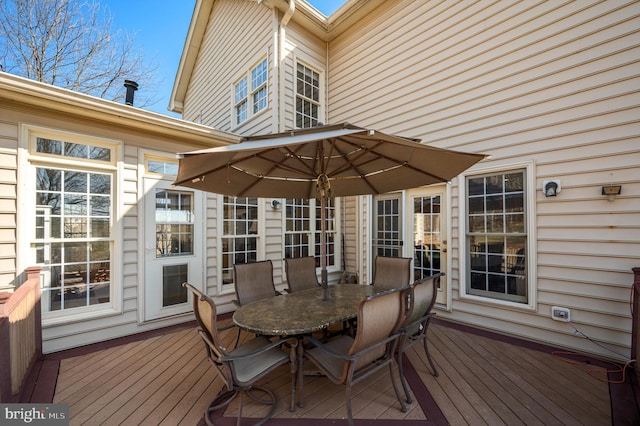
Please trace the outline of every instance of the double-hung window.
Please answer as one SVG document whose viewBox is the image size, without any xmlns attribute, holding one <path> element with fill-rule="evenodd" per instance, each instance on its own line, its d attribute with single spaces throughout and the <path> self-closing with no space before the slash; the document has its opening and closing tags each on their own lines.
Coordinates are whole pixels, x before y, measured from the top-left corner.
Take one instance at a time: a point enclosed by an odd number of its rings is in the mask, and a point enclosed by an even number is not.
<svg viewBox="0 0 640 426">
<path fill-rule="evenodd" d="M 297 63 L 296 78 L 296 105 L 295 122 L 297 128 L 309 128 L 318 125 L 320 120 L 321 106 L 320 73 L 315 70 L 301 63 Z"/>
<path fill-rule="evenodd" d="M 317 200 L 295 199 L 287 199 L 285 206 L 286 223 L 285 228 L 284 258 L 291 258 L 311 256 L 316 257 L 316 266 L 320 268 L 321 240 L 321 215 L 320 206 Z M 327 266 L 333 266 L 337 264 L 336 240 L 337 236 L 336 221 L 336 200 L 330 198 L 327 202 L 325 223 Z"/>
<path fill-rule="evenodd" d="M 267 108 L 268 99 L 267 94 L 268 68 L 266 57 L 253 67 L 234 84 L 233 94 L 234 100 L 234 109 L 233 114 L 235 126 L 240 125 L 254 115 Z"/>
<path fill-rule="evenodd" d="M 527 270 L 528 258 L 528 219 L 526 173 L 525 168 L 503 172 L 470 176 L 466 177 L 467 209 L 466 237 L 467 257 L 467 277 L 466 294 L 519 303 L 529 303 Z"/>
<path fill-rule="evenodd" d="M 223 285 L 233 283 L 233 265 L 237 263 L 246 263 L 258 261 L 258 224 L 259 218 L 258 199 L 256 198 L 223 196 L 223 225 L 222 248 L 222 277 Z"/>
<path fill-rule="evenodd" d="M 29 148 L 34 180 L 32 196 L 35 214 L 31 232 L 36 263 L 42 267 L 42 309 L 44 319 L 117 308 L 119 289 L 114 288 L 113 276 L 114 252 L 114 221 L 116 169 L 116 145 L 74 135 L 68 139 L 62 134 L 34 133 L 29 135 Z"/>
</svg>

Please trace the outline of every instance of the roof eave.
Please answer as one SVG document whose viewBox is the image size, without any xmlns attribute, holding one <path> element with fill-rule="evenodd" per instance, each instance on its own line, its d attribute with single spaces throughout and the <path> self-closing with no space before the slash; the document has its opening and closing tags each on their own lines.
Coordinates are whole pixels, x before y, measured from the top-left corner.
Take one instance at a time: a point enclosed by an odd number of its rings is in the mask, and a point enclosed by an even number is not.
<svg viewBox="0 0 640 426">
<path fill-rule="evenodd" d="M 187 35 L 178 67 L 168 107 L 169 111 L 183 114 L 184 102 L 188 86 L 189 79 L 193 71 L 197 57 L 206 29 L 215 0 L 197 0 L 195 5 Z"/>
<path fill-rule="evenodd" d="M 206 126 L 176 118 L 65 89 L 6 73 L 0 72 L 0 103 L 6 105 L 10 103 L 51 111 L 85 119 L 96 120 L 100 122 L 153 134 L 157 134 L 208 147 L 238 143 L 242 137 L 237 135 L 225 132 Z"/>
</svg>

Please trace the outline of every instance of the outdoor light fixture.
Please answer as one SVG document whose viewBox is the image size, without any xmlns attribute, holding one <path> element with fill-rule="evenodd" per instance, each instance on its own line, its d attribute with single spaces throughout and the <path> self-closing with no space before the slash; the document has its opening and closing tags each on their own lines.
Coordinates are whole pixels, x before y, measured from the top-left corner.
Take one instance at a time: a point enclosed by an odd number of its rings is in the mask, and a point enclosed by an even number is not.
<svg viewBox="0 0 640 426">
<path fill-rule="evenodd" d="M 603 185 L 601 194 L 606 195 L 608 199 L 610 202 L 614 201 L 616 195 L 620 195 L 621 193 L 621 185 Z"/>
<path fill-rule="evenodd" d="M 281 202 L 277 200 L 273 199 L 271 203 L 271 206 L 273 210 L 279 210 L 281 206 Z"/>
<path fill-rule="evenodd" d="M 543 184 L 543 189 L 545 197 L 555 197 L 561 191 L 561 187 L 560 180 L 551 180 L 549 181 L 544 181 Z"/>
</svg>

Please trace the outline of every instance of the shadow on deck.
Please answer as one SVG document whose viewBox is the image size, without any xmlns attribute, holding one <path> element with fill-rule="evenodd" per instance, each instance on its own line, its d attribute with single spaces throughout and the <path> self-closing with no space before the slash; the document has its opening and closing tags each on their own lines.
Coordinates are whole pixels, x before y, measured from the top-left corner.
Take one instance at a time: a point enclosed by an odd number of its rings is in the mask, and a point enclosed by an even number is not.
<svg viewBox="0 0 640 426">
<path fill-rule="evenodd" d="M 408 351 L 406 361 L 407 377 L 416 400 L 408 413 L 401 414 L 386 371 L 354 387 L 353 407 L 356 424 L 402 425 L 485 424 L 535 424 L 640 425 L 638 386 L 634 385 L 635 375 L 627 372 L 621 384 L 621 374 L 601 372 L 612 365 L 582 356 L 554 356 L 554 348 L 444 321 L 433 321 L 429 337 L 432 354 L 440 372 L 437 378 L 431 375 L 424 354 L 419 347 Z M 30 401 L 36 403 L 66 403 L 70 405 L 71 425 L 98 424 L 147 424 L 190 425 L 203 424 L 202 413 L 222 385 L 205 358 L 204 349 L 192 322 L 45 356 L 36 375 L 30 381 Z M 345 423 L 344 387 L 335 385 L 321 377 L 305 377 L 306 406 L 291 413 L 285 403 L 281 402 L 275 416 L 266 424 L 299 425 L 303 421 L 306 426 Z M 281 401 L 287 401 L 290 394 L 290 378 L 286 366 L 281 372 L 265 379 L 266 386 L 274 390 Z M 232 406 L 217 420 L 222 424 L 236 424 Z M 244 416 L 260 416 L 259 408 L 246 405 Z"/>
</svg>

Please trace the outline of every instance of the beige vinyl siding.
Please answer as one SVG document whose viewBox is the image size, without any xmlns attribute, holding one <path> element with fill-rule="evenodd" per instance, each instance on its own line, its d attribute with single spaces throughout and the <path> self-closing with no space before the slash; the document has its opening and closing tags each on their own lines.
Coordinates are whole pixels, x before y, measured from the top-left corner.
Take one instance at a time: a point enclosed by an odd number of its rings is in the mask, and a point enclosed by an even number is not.
<svg viewBox="0 0 640 426">
<path fill-rule="evenodd" d="M 460 270 L 464 217 L 460 217 L 459 180 L 451 187 L 452 228 L 450 249 L 452 312 L 439 311 L 441 316 L 529 338 L 618 358 L 615 354 L 573 334 L 572 326 L 550 319 L 551 305 L 570 307 L 573 323 L 586 335 L 618 353 L 628 354 L 630 343 L 629 289 L 633 279 L 630 267 L 639 266 L 640 238 L 640 93 L 640 1 L 547 2 L 530 0 L 522 2 L 385 2 L 376 11 L 329 44 L 329 122 L 345 121 L 411 137 L 437 146 L 492 155 L 492 159 L 475 166 L 473 170 L 528 162 L 533 164 L 535 204 L 532 208 L 537 250 L 534 276 L 537 302 L 534 311 L 463 299 L 458 296 L 466 274 Z M 561 179 L 562 191 L 556 198 L 545 198 L 540 190 L 543 180 Z M 622 194 L 610 203 L 599 192 L 608 183 L 622 184 Z"/>
<path fill-rule="evenodd" d="M 16 208 L 17 202 L 16 187 L 17 181 L 16 138 L 15 128 L 0 122 L 0 291 L 10 290 L 15 286 L 16 268 Z"/>
<path fill-rule="evenodd" d="M 320 121 L 327 125 L 325 116 L 321 115 L 327 110 L 326 99 L 326 58 L 327 54 L 326 47 L 326 43 L 314 36 L 292 20 L 286 28 L 286 51 L 283 68 L 285 73 L 284 92 L 285 105 L 282 117 L 284 125 L 281 130 L 284 131 L 295 128 L 296 77 L 297 71 L 297 62 L 302 63 L 320 74 L 322 80 L 321 84 L 325 91 L 321 95 L 320 101 L 321 103 Z"/>
<path fill-rule="evenodd" d="M 117 232 L 115 249 L 118 253 L 114 259 L 114 285 L 122 285 L 122 313 L 85 320 L 75 320 L 43 328 L 43 346 L 47 353 L 127 335 L 190 320 L 191 316 L 187 315 L 144 324 L 138 323 L 139 294 L 144 264 L 139 262 L 139 255 L 144 247 L 138 233 L 138 217 L 143 196 L 138 185 L 138 154 L 140 148 L 161 149 L 173 156 L 175 152 L 196 149 L 199 145 L 178 144 L 175 140 L 155 134 L 133 131 L 97 121 L 79 119 L 54 112 L 15 106 L 12 110 L 0 107 L 0 200 L 0 286 L 13 286 L 21 280 L 16 279 L 24 267 L 33 266 L 23 259 L 18 263 L 17 244 L 17 214 L 32 214 L 32 212 L 16 213 L 17 180 L 18 170 L 17 150 L 20 124 L 25 123 L 46 128 L 123 142 L 124 154 L 117 185 L 118 195 L 114 198 L 120 205 L 121 216 L 115 216 Z M 20 247 L 28 246 L 30 241 L 21 241 Z"/>
<path fill-rule="evenodd" d="M 189 121 L 195 121 L 225 131 L 233 131 L 240 134 L 270 133 L 271 129 L 271 111 L 273 107 L 273 38 L 271 33 L 273 12 L 267 8 L 252 2 L 236 0 L 215 1 L 185 98 L 183 118 Z M 268 54 L 268 108 L 236 128 L 233 124 L 233 84 Z M 219 59 L 225 57 L 224 62 Z"/>
</svg>

